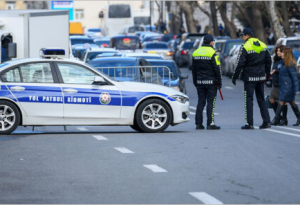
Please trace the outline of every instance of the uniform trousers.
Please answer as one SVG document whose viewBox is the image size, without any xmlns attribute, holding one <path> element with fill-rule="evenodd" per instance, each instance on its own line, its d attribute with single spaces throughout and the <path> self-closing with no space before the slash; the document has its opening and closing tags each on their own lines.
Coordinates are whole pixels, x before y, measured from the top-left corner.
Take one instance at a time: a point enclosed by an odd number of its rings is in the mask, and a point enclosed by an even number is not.
<svg viewBox="0 0 300 205">
<path fill-rule="evenodd" d="M 207 125 L 215 124 L 214 123 L 214 116 L 215 104 L 217 92 L 217 87 L 214 85 L 197 85 L 198 101 L 198 102 L 195 119 L 196 125 L 202 125 L 203 121 L 203 110 L 207 101 L 207 108 L 206 112 L 207 116 Z"/>
<path fill-rule="evenodd" d="M 270 118 L 266 103 L 265 104 L 264 93 L 264 83 L 262 82 L 245 82 L 244 85 L 245 105 L 245 116 L 246 124 L 253 125 L 253 102 L 254 90 L 256 96 L 258 105 L 259 105 L 261 116 L 263 120 L 263 122 L 268 123 L 270 123 Z"/>
</svg>

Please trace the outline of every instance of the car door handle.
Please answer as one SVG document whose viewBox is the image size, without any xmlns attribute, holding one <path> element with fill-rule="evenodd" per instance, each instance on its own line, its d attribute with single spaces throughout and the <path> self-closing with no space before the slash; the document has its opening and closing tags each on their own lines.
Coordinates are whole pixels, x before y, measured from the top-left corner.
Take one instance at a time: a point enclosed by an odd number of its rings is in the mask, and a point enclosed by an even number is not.
<svg viewBox="0 0 300 205">
<path fill-rule="evenodd" d="M 74 89 L 64 89 L 63 92 L 68 93 L 77 93 L 78 91 Z"/>
<path fill-rule="evenodd" d="M 14 91 L 23 91 L 26 89 L 23 87 L 19 86 L 16 86 L 9 88 Z"/>
</svg>

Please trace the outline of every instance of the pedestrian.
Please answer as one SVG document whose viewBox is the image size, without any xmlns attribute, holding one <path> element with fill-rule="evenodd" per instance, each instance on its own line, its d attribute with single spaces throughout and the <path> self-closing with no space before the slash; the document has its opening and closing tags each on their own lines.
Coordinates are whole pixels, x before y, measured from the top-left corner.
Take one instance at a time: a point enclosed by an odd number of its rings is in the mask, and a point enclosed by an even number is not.
<svg viewBox="0 0 300 205">
<path fill-rule="evenodd" d="M 284 111 L 283 107 L 286 106 L 286 105 L 288 101 L 297 119 L 297 122 L 292 126 L 299 126 L 300 122 L 300 114 L 299 109 L 296 103 L 295 102 L 295 96 L 299 91 L 299 85 L 297 73 L 296 68 L 296 63 L 295 59 L 293 55 L 292 49 L 286 47 L 283 51 L 282 58 L 283 60 L 280 68 L 279 81 L 280 87 L 279 104 L 276 111 L 276 114 L 272 122 L 272 124 L 276 125 L 279 123 L 280 119 L 280 115 L 282 111 Z M 286 125 L 287 123 L 286 112 L 283 112 L 283 118 L 286 119 Z"/>
<path fill-rule="evenodd" d="M 196 50 L 193 54 L 192 70 L 193 78 L 193 82 L 197 90 L 198 96 L 198 102 L 195 119 L 196 129 L 205 129 L 203 125 L 203 110 L 207 102 L 207 129 L 210 130 L 220 129 L 220 126 L 215 126 L 214 116 L 215 104 L 217 93 L 217 89 L 221 89 L 222 85 L 221 70 L 218 53 L 213 48 L 214 44 L 214 40 L 212 35 L 208 34 L 204 36 L 204 41 L 202 46 Z"/>
<path fill-rule="evenodd" d="M 5 62 L 9 60 L 7 56 L 7 55 L 6 51 L 4 47 L 1 47 L 1 60 L 0 64 Z"/>
<path fill-rule="evenodd" d="M 248 28 L 244 28 L 241 34 L 245 42 L 243 46 L 242 45 L 237 58 L 236 68 L 232 77 L 232 83 L 236 86 L 236 80 L 239 76 L 243 69 L 242 78 L 244 82 L 245 109 L 245 125 L 240 128 L 243 129 L 254 129 L 253 124 L 253 95 L 255 90 L 256 96 L 263 122 L 259 129 L 271 128 L 270 119 L 269 113 L 264 99 L 264 83 L 270 75 L 271 61 L 271 57 L 267 49 L 267 45 L 258 39 L 253 37 L 253 33 L 252 29 Z"/>
<path fill-rule="evenodd" d="M 279 83 L 279 75 L 280 71 L 279 66 L 281 66 L 282 60 L 282 56 L 283 50 L 287 47 L 283 45 L 282 45 L 275 47 L 275 54 L 273 60 L 273 65 L 271 73 L 272 77 L 272 88 L 269 99 L 270 104 L 271 104 L 275 114 L 277 110 L 279 97 L 280 92 Z M 280 116 L 280 120 L 282 120 L 277 124 L 282 126 L 284 125 L 287 125 L 286 112 L 287 114 L 287 105 L 283 105 L 282 112 L 285 113 L 285 117 Z M 271 123 L 271 125 L 275 125 L 273 124 Z"/>
</svg>

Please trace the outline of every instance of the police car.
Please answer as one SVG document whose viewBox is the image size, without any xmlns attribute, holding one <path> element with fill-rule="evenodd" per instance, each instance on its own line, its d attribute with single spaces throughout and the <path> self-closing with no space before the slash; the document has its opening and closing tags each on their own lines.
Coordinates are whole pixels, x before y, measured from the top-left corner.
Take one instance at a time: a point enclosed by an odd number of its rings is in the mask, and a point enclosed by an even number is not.
<svg viewBox="0 0 300 205">
<path fill-rule="evenodd" d="M 0 65 L 0 134 L 8 134 L 12 132 L 19 126 L 47 126 L 60 125 L 64 126 L 69 125 L 128 125 L 140 132 L 163 132 L 170 124 L 175 125 L 189 121 L 189 100 L 187 96 L 180 92 L 170 88 L 154 84 L 131 82 L 117 82 L 99 71 L 82 62 L 63 58 L 64 54 L 64 50 L 54 49 L 42 49 L 41 56 L 43 58 L 13 60 Z"/>
</svg>

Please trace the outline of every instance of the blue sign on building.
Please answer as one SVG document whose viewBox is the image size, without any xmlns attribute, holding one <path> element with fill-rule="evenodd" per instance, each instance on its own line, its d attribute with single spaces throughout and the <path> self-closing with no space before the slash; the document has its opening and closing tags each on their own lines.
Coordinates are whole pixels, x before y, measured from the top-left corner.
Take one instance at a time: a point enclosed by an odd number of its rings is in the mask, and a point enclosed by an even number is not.
<svg viewBox="0 0 300 205">
<path fill-rule="evenodd" d="M 51 9 L 56 10 L 69 10 L 69 20 L 73 20 L 74 18 L 74 2 L 72 1 L 51 1 Z"/>
</svg>

